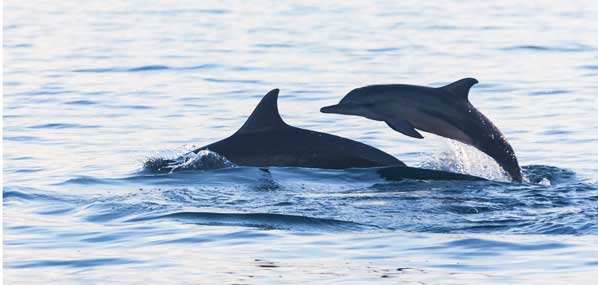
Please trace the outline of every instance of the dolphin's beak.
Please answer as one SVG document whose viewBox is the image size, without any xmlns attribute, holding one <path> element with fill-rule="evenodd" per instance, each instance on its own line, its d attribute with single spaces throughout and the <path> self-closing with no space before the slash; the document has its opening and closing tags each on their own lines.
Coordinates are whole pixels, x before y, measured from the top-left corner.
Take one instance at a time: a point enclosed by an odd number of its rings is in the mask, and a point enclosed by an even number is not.
<svg viewBox="0 0 598 285">
<path fill-rule="evenodd" d="M 360 115 L 363 110 L 363 105 L 359 104 L 351 103 L 342 103 L 340 104 L 323 107 L 319 110 L 323 113 L 330 113 L 346 115 Z"/>
<path fill-rule="evenodd" d="M 321 107 L 320 112 L 325 113 L 333 113 L 342 114 L 343 107 L 339 105 L 333 105 L 329 106 Z"/>
</svg>

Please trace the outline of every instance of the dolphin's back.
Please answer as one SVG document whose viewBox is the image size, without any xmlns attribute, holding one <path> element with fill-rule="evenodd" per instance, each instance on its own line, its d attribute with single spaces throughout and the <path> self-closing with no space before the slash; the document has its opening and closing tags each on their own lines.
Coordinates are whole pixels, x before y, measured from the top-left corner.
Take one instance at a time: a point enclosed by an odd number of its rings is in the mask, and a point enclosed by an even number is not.
<svg viewBox="0 0 598 285">
<path fill-rule="evenodd" d="M 232 162 L 238 165 L 263 167 L 268 166 L 307 167 L 312 168 L 335 169 L 374 167 L 400 165 L 405 165 L 404 163 L 392 156 L 382 151 L 367 145 L 348 139 L 328 134 L 288 126 L 288 127 L 265 131 L 241 134 L 236 134 L 228 138 L 204 147 L 198 150 L 207 149 L 223 155 Z"/>
<path fill-rule="evenodd" d="M 367 100 L 369 96 L 373 100 L 377 100 L 376 96 L 377 97 L 390 96 L 403 96 L 407 94 L 413 96 L 420 96 L 424 94 L 432 92 L 433 93 L 437 92 L 435 88 L 414 85 L 402 84 L 380 84 L 376 85 L 371 85 L 358 88 L 354 89 L 344 96 L 339 103 L 341 104 L 345 103 L 349 103 L 353 101 L 360 101 Z M 423 89 L 427 92 L 422 92 Z M 400 92 L 396 91 L 400 90 Z"/>
</svg>

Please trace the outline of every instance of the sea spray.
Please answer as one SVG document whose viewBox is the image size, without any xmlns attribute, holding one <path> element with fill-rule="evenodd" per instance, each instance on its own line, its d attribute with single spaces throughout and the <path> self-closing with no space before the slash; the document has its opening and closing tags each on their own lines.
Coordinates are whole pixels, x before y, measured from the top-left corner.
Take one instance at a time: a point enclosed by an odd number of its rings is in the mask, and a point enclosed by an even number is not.
<svg viewBox="0 0 598 285">
<path fill-rule="evenodd" d="M 235 165 L 223 156 L 215 152 L 205 149 L 196 153 L 192 151 L 187 152 L 174 158 L 169 158 L 171 157 L 158 155 L 146 159 L 143 165 L 143 170 L 154 173 L 170 173 L 182 171 L 197 170 L 209 170 L 234 167 Z"/>
</svg>

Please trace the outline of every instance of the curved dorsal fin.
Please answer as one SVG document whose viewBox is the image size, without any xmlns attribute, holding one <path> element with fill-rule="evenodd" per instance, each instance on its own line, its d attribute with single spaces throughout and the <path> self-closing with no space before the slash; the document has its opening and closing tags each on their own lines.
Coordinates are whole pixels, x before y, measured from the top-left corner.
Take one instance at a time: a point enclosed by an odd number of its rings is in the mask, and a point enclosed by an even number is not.
<svg viewBox="0 0 598 285">
<path fill-rule="evenodd" d="M 474 78 L 466 78 L 459 80 L 449 84 L 440 88 L 459 98 L 467 100 L 469 91 L 472 86 L 478 83 L 478 82 L 479 81 Z"/>
<path fill-rule="evenodd" d="M 287 126 L 280 116 L 277 105 L 277 101 L 279 92 L 279 89 L 273 89 L 264 96 L 247 120 L 237 132 L 237 133 L 261 131 L 262 130 L 270 129 Z"/>
</svg>

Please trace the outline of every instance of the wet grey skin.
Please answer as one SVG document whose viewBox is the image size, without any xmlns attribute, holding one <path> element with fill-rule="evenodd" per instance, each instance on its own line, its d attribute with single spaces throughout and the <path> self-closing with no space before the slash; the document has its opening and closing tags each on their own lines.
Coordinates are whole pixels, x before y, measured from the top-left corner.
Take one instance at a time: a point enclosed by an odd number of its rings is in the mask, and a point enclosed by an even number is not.
<svg viewBox="0 0 598 285">
<path fill-rule="evenodd" d="M 416 129 L 431 133 L 458 141 L 475 147 L 491 157 L 509 174 L 513 181 L 522 182 L 521 170 L 513 149 L 499 129 L 484 115 L 471 104 L 468 99 L 469 89 L 479 81 L 473 78 L 465 78 L 439 88 L 401 84 L 377 85 L 366 86 L 352 90 L 336 105 L 321 108 L 320 112 L 359 116 L 378 121 L 383 121 L 394 130 L 414 138 L 424 138 Z"/>
<path fill-rule="evenodd" d="M 337 136 L 290 126 L 283 121 L 278 111 L 277 102 L 279 90 L 275 89 L 267 93 L 262 99 L 242 127 L 230 137 L 194 150 L 195 154 L 206 149 L 217 153 L 225 157 L 236 165 L 241 166 L 268 167 L 274 166 L 283 167 L 300 167 L 330 169 L 365 168 L 372 168 L 382 177 L 389 180 L 416 179 L 423 180 L 485 180 L 478 177 L 442 171 L 415 168 L 407 166 L 395 157 L 378 149 L 359 142 Z M 153 169 L 152 165 L 145 165 L 155 171 L 168 173 L 171 169 L 164 167 Z"/>
</svg>

